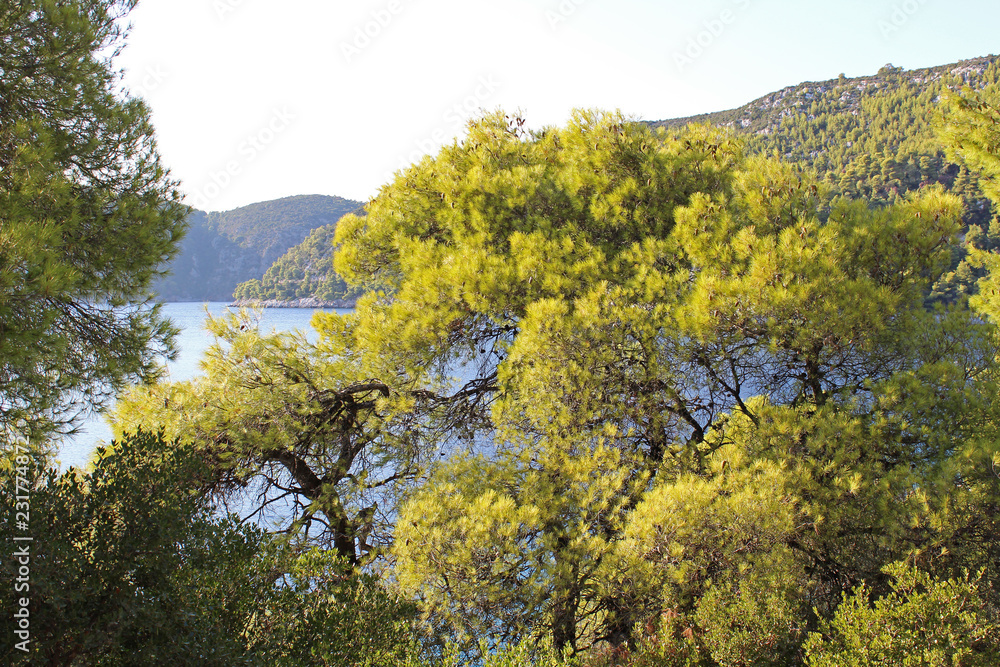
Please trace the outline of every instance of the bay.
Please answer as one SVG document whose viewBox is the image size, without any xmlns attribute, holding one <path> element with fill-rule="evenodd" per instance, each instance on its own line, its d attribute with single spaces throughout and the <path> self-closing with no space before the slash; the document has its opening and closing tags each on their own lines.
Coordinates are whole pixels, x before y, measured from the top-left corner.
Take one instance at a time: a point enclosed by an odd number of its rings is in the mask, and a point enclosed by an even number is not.
<svg viewBox="0 0 1000 667">
<path fill-rule="evenodd" d="M 166 362 L 166 381 L 183 381 L 191 379 L 201 373 L 201 361 L 204 353 L 212 343 L 212 337 L 205 328 L 207 314 L 218 316 L 237 309 L 229 306 L 228 302 L 204 302 L 165 303 L 163 312 L 180 330 L 176 341 L 178 354 L 174 360 Z M 110 428 L 102 415 L 95 415 L 82 423 L 79 432 L 71 438 L 67 438 L 58 444 L 57 457 L 62 471 L 72 467 L 86 467 L 94 451 L 100 444 L 110 442 L 112 435 Z M 315 333 L 310 326 L 310 319 L 316 310 L 309 308 L 270 308 L 260 311 L 260 332 L 301 330 L 310 332 L 310 338 L 314 339 Z M 327 309 L 334 312 L 347 313 L 351 309 Z"/>
</svg>

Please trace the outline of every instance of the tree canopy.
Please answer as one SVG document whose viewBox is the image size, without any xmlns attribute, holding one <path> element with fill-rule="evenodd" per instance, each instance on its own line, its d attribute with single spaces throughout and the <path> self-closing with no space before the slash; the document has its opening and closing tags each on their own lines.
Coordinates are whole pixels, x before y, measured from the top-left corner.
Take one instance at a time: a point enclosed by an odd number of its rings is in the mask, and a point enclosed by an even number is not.
<svg viewBox="0 0 1000 667">
<path fill-rule="evenodd" d="M 822 212 L 820 186 L 788 165 L 742 157 L 728 137 L 696 128 L 677 138 L 658 136 L 613 116 L 580 113 L 564 129 L 522 134 L 517 120 L 491 117 L 471 129 L 467 139 L 404 173 L 369 206 L 367 218 L 342 221 L 338 266 L 349 279 L 365 278 L 393 295 L 360 302 L 358 317 L 377 353 L 403 348 L 427 366 L 459 359 L 478 376 L 466 386 L 489 387 L 488 447 L 444 462 L 402 510 L 394 546 L 401 583 L 424 599 L 429 621 L 460 637 L 519 635 L 545 627 L 559 649 L 627 642 L 635 626 L 665 607 L 693 613 L 702 600 L 808 612 L 810 604 L 835 607 L 840 593 L 879 573 L 887 557 L 902 557 L 947 537 L 925 525 L 960 492 L 945 483 L 961 459 L 988 463 L 994 450 L 987 437 L 949 446 L 957 425 L 969 422 L 970 434 L 989 429 L 994 347 L 992 333 L 963 311 L 928 313 L 923 298 L 946 264 L 962 211 L 957 198 L 932 189 L 880 210 L 845 200 Z M 777 571 L 797 582 L 793 593 L 760 585 Z M 941 374 L 966 381 L 938 382 L 934 398 L 918 388 Z M 946 432 L 936 421 L 950 405 L 954 415 Z M 740 596 L 789 594 L 776 602 Z M 736 588 L 728 594 L 711 586 L 723 580 Z"/>
<path fill-rule="evenodd" d="M 258 527 L 221 515 L 203 490 L 212 479 L 192 445 L 165 440 L 162 435 L 138 431 L 99 450 L 91 471 L 55 471 L 37 457 L 5 451 L 0 470 L 26 481 L 27 489 L 8 484 L 0 489 L 3 506 L 30 513 L 32 542 L 15 541 L 25 535 L 11 511 L 0 516 L 0 536 L 28 556 L 0 561 L 0 573 L 18 589 L 3 598 L 3 613 L 9 620 L 27 612 L 27 631 L 19 638 L 10 626 L 0 639 L 0 655 L 7 664 L 84 665 L 276 665 L 294 667 L 305 664 L 394 667 L 410 648 L 412 606 L 370 576 L 357 573 L 334 552 L 298 548 Z"/>
<path fill-rule="evenodd" d="M 935 133 L 936 119 L 949 105 L 940 103 L 964 88 L 979 89 L 998 83 L 1000 64 L 995 55 L 910 71 L 888 66 L 875 75 L 801 83 L 767 95 L 736 109 L 697 116 L 694 120 L 733 128 L 750 154 L 776 156 L 815 172 L 833 195 L 860 198 L 876 206 L 890 203 L 937 182 L 964 200 L 963 231 L 954 243 L 949 270 L 943 273 L 928 296 L 928 301 L 952 303 L 978 291 L 977 282 L 985 273 L 968 254 L 997 248 L 997 228 L 990 232 L 990 208 L 978 169 L 948 152 Z M 686 118 L 655 122 L 654 126 L 681 127 L 693 119 Z"/>
<path fill-rule="evenodd" d="M 995 84 L 982 90 L 965 89 L 959 94 L 953 94 L 947 98 L 947 105 L 939 120 L 938 127 L 939 133 L 954 157 L 965 162 L 980 178 L 983 190 L 993 203 L 995 213 L 1000 201 L 1000 134 L 997 130 L 997 124 L 1000 120 L 1000 87 Z M 993 239 L 1000 230 L 1000 218 L 995 217 L 989 228 L 989 243 L 982 243 L 982 234 L 975 235 L 980 242 L 974 245 L 971 259 L 976 264 L 985 268 L 988 274 L 982 276 L 979 292 L 972 301 L 979 309 L 997 321 L 1000 316 L 1000 298 L 997 294 L 997 283 L 1000 278 L 1000 264 Z"/>
<path fill-rule="evenodd" d="M 295 500 L 282 528 L 309 533 L 353 562 L 387 572 L 403 594 L 419 602 L 424 637 L 474 659 L 533 641 L 551 644 L 557 655 L 591 657 L 652 650 L 666 664 L 802 664 L 810 651 L 836 652 L 809 632 L 839 643 L 848 619 L 863 615 L 843 606 L 850 595 L 894 596 L 915 580 L 930 589 L 969 570 L 994 581 L 1000 561 L 997 329 L 964 305 L 927 307 L 927 296 L 951 260 L 951 248 L 961 227 L 962 201 L 935 185 L 882 206 L 827 196 L 822 183 L 786 162 L 746 155 L 730 133 L 699 126 L 667 134 L 610 112 L 578 111 L 564 127 L 528 131 L 522 118 L 495 112 L 470 124 L 467 136 L 398 174 L 359 215 L 338 223 L 336 268 L 363 296 L 352 314 L 316 314 L 317 341 L 298 335 L 262 335 L 243 317 L 212 322 L 217 339 L 199 381 L 137 389 L 119 406 L 119 429 L 153 421 L 194 446 L 218 490 L 261 489 L 251 505 L 258 512 L 282 495 Z M 986 619 L 998 605 L 996 590 L 972 588 Z M 963 654 L 980 660 L 998 648 L 986 638 Z M 962 617 L 955 627 L 986 628 L 983 618 Z M 902 560 L 939 579 L 904 574 Z"/>
<path fill-rule="evenodd" d="M 90 406 L 101 407 L 129 383 L 154 376 L 157 357 L 171 351 L 172 329 L 150 302 L 148 287 L 174 252 L 183 231 L 184 206 L 159 157 L 146 104 L 122 91 L 112 58 L 125 39 L 123 25 L 135 0 L 79 0 L 75 2 L 29 1 L 3 4 L 0 14 L 0 166 L 0 427 L 9 436 L 71 431 L 76 415 Z"/>
<path fill-rule="evenodd" d="M 394 500 L 401 485 L 413 480 L 425 464 L 429 448 L 419 431 L 410 431 L 411 420 L 397 413 L 390 396 L 414 398 L 379 359 L 356 353 L 361 344 L 354 340 L 347 322 L 320 323 L 320 341 L 311 344 L 302 333 L 260 333 L 248 312 L 238 316 L 209 321 L 217 342 L 207 353 L 205 375 L 187 382 L 134 388 L 116 409 L 116 431 L 125 434 L 150 421 L 164 427 L 167 436 L 192 442 L 213 475 L 208 487 L 219 499 L 230 499 L 247 515 L 253 515 L 276 530 L 299 534 L 337 552 L 353 565 L 387 547 Z"/>
<path fill-rule="evenodd" d="M 353 300 L 357 295 L 351 291 L 334 270 L 333 259 L 336 247 L 333 241 L 337 224 L 333 223 L 315 229 L 299 244 L 291 248 L 268 268 L 261 279 L 252 279 L 237 286 L 233 294 L 236 300 L 268 300 L 273 299 L 286 301 L 303 298 L 311 298 L 324 302 Z"/>
</svg>

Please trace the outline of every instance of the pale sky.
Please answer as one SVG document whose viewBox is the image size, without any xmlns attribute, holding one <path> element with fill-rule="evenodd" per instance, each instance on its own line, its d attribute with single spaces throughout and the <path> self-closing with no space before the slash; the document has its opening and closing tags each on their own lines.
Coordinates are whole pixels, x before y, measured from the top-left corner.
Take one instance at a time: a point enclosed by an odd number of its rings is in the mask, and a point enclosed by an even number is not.
<svg viewBox="0 0 1000 667">
<path fill-rule="evenodd" d="M 301 194 L 326 194 L 366 201 L 398 170 L 464 133 L 464 120 L 485 110 L 523 111 L 530 127 L 563 124 L 574 107 L 617 109 L 638 119 L 656 120 L 734 108 L 770 92 L 804 81 L 873 74 L 886 62 L 912 70 L 1000 52 L 1000 3 L 992 0 L 504 0 L 142 0 L 132 15 L 133 33 L 120 61 L 129 88 L 151 105 L 161 153 L 191 205 L 204 210 L 227 210 L 260 201 Z"/>
</svg>

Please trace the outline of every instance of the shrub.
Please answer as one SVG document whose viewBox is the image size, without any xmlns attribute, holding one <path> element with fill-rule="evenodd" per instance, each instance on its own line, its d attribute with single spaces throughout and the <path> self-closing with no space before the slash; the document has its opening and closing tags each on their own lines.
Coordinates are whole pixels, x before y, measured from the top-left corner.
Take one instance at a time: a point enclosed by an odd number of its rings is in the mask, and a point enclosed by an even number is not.
<svg viewBox="0 0 1000 667">
<path fill-rule="evenodd" d="M 850 596 L 846 596 L 831 621 L 823 622 L 819 633 L 811 633 L 805 645 L 807 664 L 811 667 L 927 666 L 974 667 L 1000 665 L 1000 640 L 997 635 L 997 625 L 989 620 L 985 603 L 978 594 L 982 573 L 976 578 L 937 580 L 927 573 L 902 563 L 896 563 L 883 569 L 894 580 L 892 592 L 872 603 L 869 587 L 862 585 Z"/>
</svg>

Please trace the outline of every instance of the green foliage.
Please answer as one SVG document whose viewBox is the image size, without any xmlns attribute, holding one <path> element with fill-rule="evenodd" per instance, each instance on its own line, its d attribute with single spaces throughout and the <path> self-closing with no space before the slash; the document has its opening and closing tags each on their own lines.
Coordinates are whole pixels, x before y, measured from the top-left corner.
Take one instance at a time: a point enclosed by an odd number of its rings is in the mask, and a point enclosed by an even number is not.
<svg viewBox="0 0 1000 667">
<path fill-rule="evenodd" d="M 622 514 L 627 471 L 614 451 L 600 450 L 571 457 L 557 451 L 498 461 L 456 459 L 440 469 L 404 507 L 396 531 L 397 577 L 403 590 L 419 590 L 430 627 L 468 652 L 487 647 L 490 652 L 547 628 L 571 650 L 586 649 L 594 641 L 608 612 L 602 607 L 603 597 L 613 592 L 599 588 L 615 575 L 600 563 L 612 548 L 605 531 Z"/>
<path fill-rule="evenodd" d="M 249 639 L 261 664 L 288 667 L 315 665 L 346 667 L 395 667 L 404 663 L 419 650 L 412 633 L 412 607 L 384 588 L 374 576 L 358 573 L 336 553 L 313 548 L 296 557 L 287 568 L 284 584 L 274 591 L 264 616 L 253 619 Z"/>
<path fill-rule="evenodd" d="M 0 431 L 9 439 L 14 433 L 38 435 L 70 431 L 80 412 L 106 405 L 124 386 L 155 375 L 157 356 L 171 351 L 172 329 L 149 300 L 149 285 L 176 251 L 186 210 L 157 153 L 148 109 L 142 101 L 121 94 L 109 56 L 122 47 L 127 14 L 134 0 L 83 0 L 71 3 L 33 0 L 6 4 L 0 9 L 0 68 L 3 72 L 0 117 L 0 331 Z"/>
<path fill-rule="evenodd" d="M 690 623 L 679 614 L 670 609 L 663 613 L 658 622 L 651 620 L 638 630 L 632 646 L 604 646 L 586 656 L 580 663 L 584 667 L 699 667 L 712 663 L 704 657 L 703 649 L 694 638 L 693 629 Z"/>
<path fill-rule="evenodd" d="M 746 141 L 748 153 L 780 157 L 814 172 L 830 189 L 832 195 L 863 198 L 877 206 L 895 202 L 909 193 L 939 183 L 965 202 L 963 228 L 990 226 L 986 184 L 982 184 L 982 175 L 954 162 L 935 130 L 936 119 L 941 113 L 940 99 L 950 97 L 962 87 L 982 88 L 1000 81 L 1000 67 L 993 56 L 958 63 L 911 71 L 888 67 L 873 76 L 804 83 L 770 94 L 734 110 L 661 122 L 653 125 L 675 128 L 694 120 L 732 128 Z M 968 240 L 955 244 L 949 269 L 935 284 L 928 296 L 930 302 L 953 303 L 977 291 L 977 280 L 985 274 L 966 258 L 971 247 Z"/>
<path fill-rule="evenodd" d="M 288 236 L 290 232 L 317 228 L 316 220 L 326 219 L 328 224 L 333 223 L 341 216 L 360 207 L 360 203 L 339 197 L 320 195 L 298 195 L 252 204 L 229 211 L 207 213 L 208 227 L 245 247 L 268 249 L 281 245 L 283 238 Z"/>
<path fill-rule="evenodd" d="M 357 296 L 336 273 L 333 264 L 334 253 L 336 249 L 334 241 L 336 224 L 316 228 L 299 244 L 291 248 L 268 268 L 261 280 L 254 279 L 240 284 L 234 293 L 234 299 L 261 300 L 287 300 L 311 298 L 326 302 L 352 300 Z"/>
<path fill-rule="evenodd" d="M 476 665 L 476 667 L 576 667 L 578 663 L 571 659 L 567 660 L 562 657 L 549 646 L 526 640 L 514 644 L 491 648 L 488 641 L 484 640 L 477 648 L 478 659 L 472 659 L 454 644 L 449 644 L 438 655 L 417 657 L 411 657 L 409 662 L 399 664 L 408 667 L 464 667 L 468 665 Z"/>
<path fill-rule="evenodd" d="M 400 486 L 413 479 L 430 452 L 418 428 L 410 428 L 404 418 L 390 423 L 398 408 L 392 402 L 409 387 L 404 379 L 389 373 L 393 360 L 358 355 L 364 344 L 354 337 L 351 320 L 332 314 L 315 316 L 321 337 L 314 344 L 301 332 L 260 333 L 250 313 L 209 319 L 208 326 L 216 338 L 204 360 L 204 374 L 186 382 L 137 387 L 120 400 L 114 415 L 116 433 L 126 432 L 150 423 L 197 448 L 207 468 L 213 492 L 241 498 L 245 508 L 258 511 L 258 519 L 335 549 L 352 564 L 378 555 L 389 539 L 392 511 Z M 391 384 L 371 378 L 390 377 Z"/>
<path fill-rule="evenodd" d="M 955 157 L 963 161 L 978 172 L 980 188 L 994 202 L 1000 200 L 1000 187 L 997 180 L 1000 169 L 1000 155 L 998 151 L 1000 136 L 995 126 L 998 114 L 996 103 L 997 86 L 993 85 L 977 91 L 966 86 L 959 94 L 953 93 L 946 96 L 946 104 L 939 122 L 939 133 Z"/>
<path fill-rule="evenodd" d="M 30 602 L 30 662 L 51 665 L 141 665 L 158 664 L 239 665 L 395 665 L 413 650 L 410 607 L 369 576 L 356 574 L 335 552 L 308 551 L 301 553 L 250 525 L 216 517 L 204 491 L 206 467 L 192 448 L 140 431 L 100 451 L 91 472 L 45 470 L 37 458 L 26 456 L 6 459 L 4 468 L 35 481 L 30 493 L 30 573 L 24 595 Z M 0 641 L 0 653 L 14 665 L 24 654 L 14 647 L 17 637 L 8 631 Z M 0 529 L 6 543 L 26 531 L 15 528 L 13 512 L 4 512 Z M 0 570 L 7 581 L 15 582 L 18 560 L 4 558 Z M 3 507 L 14 508 L 13 485 L 3 485 Z M 4 615 L 12 619 L 17 601 L 4 596 Z"/>
<path fill-rule="evenodd" d="M 948 160 L 932 126 L 940 97 L 967 85 L 978 88 L 997 82 L 1000 71 L 994 56 L 913 71 L 892 68 L 871 76 L 802 83 L 771 94 L 730 111 L 655 123 L 667 127 L 681 127 L 692 121 L 732 127 L 747 140 L 748 153 L 777 156 L 813 170 L 834 188 L 834 193 L 885 202 L 930 183 L 954 184 L 959 171 Z M 971 182 L 971 191 L 958 193 L 982 199 L 982 192 Z"/>
<path fill-rule="evenodd" d="M 253 204 L 229 211 L 207 213 L 196 211 L 188 217 L 189 230 L 179 254 L 169 267 L 172 274 L 159 280 L 154 286 L 161 299 L 168 301 L 212 300 L 223 301 L 233 298 L 234 290 L 240 289 L 235 298 L 249 298 L 239 286 L 246 281 L 260 280 L 270 266 L 315 231 L 327 228 L 343 215 L 360 207 L 361 203 L 337 197 L 317 195 L 302 195 Z M 321 251 L 326 259 L 332 252 L 332 247 L 318 248 L 315 240 L 307 245 L 309 252 Z M 319 269 L 310 264 L 301 269 L 313 272 Z"/>
<path fill-rule="evenodd" d="M 995 127 L 1000 115 L 1000 89 L 995 85 L 982 90 L 964 89 L 961 94 L 950 95 L 947 99 L 946 111 L 939 120 L 939 133 L 957 158 L 961 159 L 978 172 L 984 191 L 996 207 L 1000 201 L 1000 138 Z M 967 239 L 972 249 L 970 258 L 974 266 L 984 268 L 987 275 L 979 274 L 982 278 L 980 291 L 972 300 L 975 307 L 995 320 L 1000 316 L 1000 298 L 997 294 L 997 277 L 1000 273 L 1000 263 L 998 259 L 996 238 L 1000 222 L 995 218 L 986 232 L 981 228 Z"/>
<path fill-rule="evenodd" d="M 337 267 L 349 280 L 393 293 L 364 296 L 353 319 L 367 355 L 403 357 L 407 373 L 461 361 L 466 373 L 462 390 L 481 404 L 471 441 L 484 455 L 458 455 L 442 463 L 401 509 L 394 546 L 400 585 L 423 601 L 426 627 L 473 651 L 483 635 L 500 647 L 526 637 L 549 637 L 558 650 L 581 653 L 632 642 L 636 627 L 672 608 L 685 621 L 701 659 L 729 665 L 792 659 L 814 619 L 809 608 L 832 614 L 843 592 L 874 578 L 889 561 L 941 548 L 940 568 L 989 562 L 985 536 L 995 529 L 971 518 L 994 505 L 998 491 L 983 472 L 993 455 L 996 344 L 994 330 L 961 308 L 928 313 L 923 298 L 949 262 L 962 211 L 960 200 L 937 186 L 876 209 L 843 199 L 824 209 L 824 187 L 786 163 L 744 157 L 729 138 L 700 127 L 669 138 L 609 114 L 580 112 L 564 128 L 526 134 L 519 119 L 493 115 L 471 125 L 467 139 L 403 173 L 368 206 L 366 219 L 345 217 L 338 229 Z M 751 624 L 743 617 L 752 610 L 768 610 Z"/>
<path fill-rule="evenodd" d="M 351 315 L 317 314 L 315 343 L 298 333 L 262 336 L 246 316 L 211 321 L 217 340 L 197 381 L 136 389 L 119 404 L 120 429 L 152 421 L 199 452 L 211 488 L 228 493 L 251 488 L 260 511 L 282 496 L 293 500 L 282 529 L 335 550 L 350 565 L 387 568 L 402 597 L 419 601 L 421 631 L 430 647 L 449 647 L 451 662 L 550 660 L 525 648 L 546 645 L 564 659 L 599 664 L 749 665 L 802 663 L 805 637 L 832 619 L 846 594 L 863 584 L 876 596 L 890 593 L 884 566 L 907 558 L 940 577 L 981 570 L 985 581 L 1000 576 L 998 354 L 997 329 L 963 305 L 926 307 L 929 290 L 952 265 L 963 200 L 940 183 L 875 205 L 828 194 L 832 188 L 786 161 L 746 155 L 730 134 L 698 125 L 670 135 L 607 113 L 580 110 L 565 127 L 528 132 L 520 118 L 494 113 L 470 124 L 467 137 L 398 175 L 368 206 L 365 217 L 347 216 L 337 225 L 335 269 L 364 294 Z M 333 645 L 290 638 L 289 661 Z M 977 588 L 976 604 L 991 614 L 1000 601 L 995 589 Z M 976 249 L 992 241 L 981 227 L 966 238 Z M 379 603 L 363 603 L 380 619 Z"/>
<path fill-rule="evenodd" d="M 932 128 L 938 98 L 967 84 L 978 87 L 998 81 L 998 68 L 994 58 L 981 59 L 909 72 L 896 68 L 883 68 L 877 75 L 852 79 L 845 78 L 790 87 L 730 111 L 656 123 L 652 125 L 678 129 L 693 120 L 733 128 L 746 139 L 749 153 L 780 156 L 818 174 L 833 196 L 863 197 L 877 204 L 889 203 L 931 184 L 943 184 L 966 201 L 965 225 L 987 226 L 989 222 L 978 178 L 948 159 Z M 328 262 L 333 250 L 325 239 L 321 245 L 307 239 L 270 268 L 258 293 L 255 284 L 245 283 L 238 288 L 237 299 L 289 299 L 309 297 L 325 300 L 345 298 L 345 288 Z M 976 280 L 983 274 L 965 260 L 967 244 L 957 244 L 950 272 L 946 273 L 930 293 L 930 300 L 950 303 L 976 291 Z M 330 226 L 322 235 L 333 233 Z"/>
<path fill-rule="evenodd" d="M 831 621 L 823 623 L 820 632 L 811 634 L 805 645 L 806 663 L 812 667 L 913 666 L 954 666 L 995 665 L 1000 658 L 1000 644 L 996 622 L 991 622 L 979 594 L 982 578 L 937 580 L 926 572 L 900 562 L 886 566 L 885 573 L 893 579 L 891 592 L 872 602 L 870 589 L 862 584 L 850 597 L 846 596 Z"/>
<path fill-rule="evenodd" d="M 205 499 L 198 495 L 200 466 L 189 450 L 173 446 L 151 433 L 137 433 L 100 452 L 93 470 L 85 475 L 74 469 L 61 474 L 42 465 L 40 457 L 25 465 L 24 457 L 8 458 L 5 468 L 33 482 L 30 492 L 30 587 L 22 594 L 30 600 L 31 662 L 55 665 L 86 664 L 185 664 L 196 660 L 202 664 L 239 664 L 242 607 L 254 599 L 253 581 L 241 582 L 246 562 L 261 546 L 263 534 L 210 517 Z M 1 525 L 5 544 L 16 544 L 11 537 L 26 533 L 15 529 L 13 512 L 5 511 Z M 0 652 L 13 662 L 21 653 L 12 646 L 16 638 L 8 631 L 1 640 Z M 17 563 L 6 557 L 0 566 L 6 581 L 14 582 Z M 13 484 L 3 485 L 4 508 L 14 508 Z M 14 599 L 4 596 L 5 617 L 12 618 Z"/>
<path fill-rule="evenodd" d="M 710 655 L 715 664 L 735 667 L 768 666 L 778 667 L 794 664 L 803 635 L 801 627 L 808 616 L 803 608 L 801 593 L 789 586 L 788 582 L 797 579 L 787 579 L 759 566 L 752 576 L 742 576 L 738 583 L 720 583 L 710 588 L 700 599 L 693 619 L 700 630 L 699 640 L 704 647 L 704 654 Z"/>
<path fill-rule="evenodd" d="M 676 629 L 662 629 L 657 643 L 649 643 L 648 651 L 670 653 L 722 665 L 788 665 L 803 637 L 801 626 L 808 616 L 803 594 L 812 588 L 806 562 L 788 545 L 801 537 L 803 528 L 812 518 L 792 491 L 788 472 L 775 465 L 761 462 L 748 470 L 735 448 L 725 450 L 727 474 L 708 481 L 690 477 L 659 486 L 647 495 L 633 513 L 617 547 L 622 570 L 630 572 L 633 591 L 645 593 L 646 612 L 652 618 L 663 608 L 672 610 L 663 621 Z"/>
</svg>

